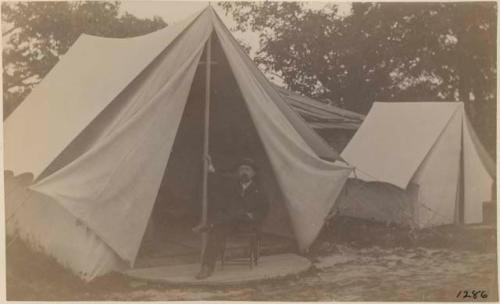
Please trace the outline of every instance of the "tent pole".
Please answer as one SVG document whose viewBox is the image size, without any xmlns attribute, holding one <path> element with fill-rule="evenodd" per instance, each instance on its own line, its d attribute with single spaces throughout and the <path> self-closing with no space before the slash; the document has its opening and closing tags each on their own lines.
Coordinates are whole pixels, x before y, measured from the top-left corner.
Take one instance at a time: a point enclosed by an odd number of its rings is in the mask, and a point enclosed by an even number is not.
<svg viewBox="0 0 500 304">
<path fill-rule="evenodd" d="M 463 130 L 465 121 L 462 121 L 461 135 L 460 148 L 460 156 L 459 179 L 459 201 L 458 216 L 459 214 L 458 223 L 461 225 L 465 224 L 465 187 L 464 164 L 464 139 L 463 141 L 464 134 Z"/>
<path fill-rule="evenodd" d="M 204 131 L 203 156 L 203 172 L 202 195 L 202 212 L 201 221 L 202 225 L 207 224 L 208 210 L 208 166 L 209 144 L 210 101 L 211 83 L 211 34 L 207 41 L 206 46 L 206 50 L 205 89 L 205 102 L 204 125 Z M 207 233 L 202 233 L 202 257 L 205 250 L 207 242 Z"/>
</svg>

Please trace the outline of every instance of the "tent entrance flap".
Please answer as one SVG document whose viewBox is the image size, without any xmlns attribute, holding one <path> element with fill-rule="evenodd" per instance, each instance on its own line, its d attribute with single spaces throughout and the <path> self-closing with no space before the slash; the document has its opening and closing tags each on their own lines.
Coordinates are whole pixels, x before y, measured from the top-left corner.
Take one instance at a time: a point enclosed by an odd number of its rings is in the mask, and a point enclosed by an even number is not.
<svg viewBox="0 0 500 304">
<path fill-rule="evenodd" d="M 214 34 L 212 46 L 212 58 L 217 64 L 212 67 L 211 82 L 212 89 L 211 94 L 210 123 L 210 145 L 209 149 L 214 165 L 222 171 L 234 171 L 237 163 L 240 159 L 245 157 L 254 159 L 258 167 L 258 181 L 266 195 L 271 207 L 269 212 L 268 219 L 264 225 L 264 230 L 269 233 L 291 237 L 292 230 L 287 209 L 285 205 L 285 199 L 259 134 L 251 117 L 243 96 L 221 44 L 218 36 Z"/>
<path fill-rule="evenodd" d="M 217 37 L 213 35 L 212 39 L 210 100 L 208 129 L 206 129 L 205 115 L 206 61 L 206 50 L 197 69 L 179 127 L 161 184 L 150 220 L 143 242 L 163 240 L 177 234 L 192 235 L 191 228 L 203 220 L 203 187 L 205 130 L 208 130 L 208 150 L 217 172 L 229 175 L 233 174 L 239 160 L 245 157 L 253 158 L 258 165 L 258 181 L 266 193 L 271 206 L 268 220 L 264 225 L 265 232 L 291 238 L 292 232 L 283 195 L 261 141 L 247 109 L 243 98 Z M 208 214 L 214 211 L 212 207 L 216 202 L 208 201 Z M 208 179 L 208 192 L 213 191 L 211 187 L 210 173 Z M 195 244 L 190 241 L 188 245 L 192 248 Z M 201 242 L 197 246 L 200 251 Z"/>
</svg>

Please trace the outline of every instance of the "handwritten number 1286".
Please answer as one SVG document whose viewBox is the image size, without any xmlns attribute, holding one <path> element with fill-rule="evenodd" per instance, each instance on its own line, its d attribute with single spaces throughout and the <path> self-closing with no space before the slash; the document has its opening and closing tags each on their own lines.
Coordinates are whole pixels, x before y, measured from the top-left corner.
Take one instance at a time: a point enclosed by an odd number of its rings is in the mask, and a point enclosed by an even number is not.
<svg viewBox="0 0 500 304">
<path fill-rule="evenodd" d="M 486 299 L 488 296 L 487 292 L 484 290 L 460 290 L 457 295 L 457 298 L 470 299 L 478 299 L 479 297 L 483 299 Z"/>
</svg>

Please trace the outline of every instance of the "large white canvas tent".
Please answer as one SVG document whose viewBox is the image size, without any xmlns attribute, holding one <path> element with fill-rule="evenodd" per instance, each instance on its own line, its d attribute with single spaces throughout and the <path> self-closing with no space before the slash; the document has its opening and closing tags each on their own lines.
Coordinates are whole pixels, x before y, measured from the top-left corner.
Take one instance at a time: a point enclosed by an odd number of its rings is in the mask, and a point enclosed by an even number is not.
<svg viewBox="0 0 500 304">
<path fill-rule="evenodd" d="M 342 157 L 354 167 L 354 178 L 348 181 L 336 207 L 336 211 L 340 214 L 379 221 L 404 224 L 417 228 L 422 228 L 459 222 L 470 223 L 478 223 L 482 221 L 482 203 L 491 200 L 494 166 L 478 140 L 465 114 L 463 103 L 457 102 L 394 102 L 390 103 L 376 102 L 373 106 L 359 129 L 342 153 Z"/>
<path fill-rule="evenodd" d="M 8 233 L 28 241 L 86 279 L 114 270 L 134 265 L 152 210 L 166 197 L 179 196 L 187 202 L 199 201 L 199 184 L 202 180 L 205 94 L 205 70 L 211 65 L 212 73 L 210 116 L 210 153 L 219 166 L 230 156 L 250 153 L 261 162 L 263 184 L 267 185 L 272 206 L 266 229 L 292 235 L 301 250 L 307 250 L 316 237 L 352 169 L 344 165 L 334 165 L 331 161 L 340 159 L 337 153 L 326 144 L 287 103 L 245 54 L 211 8 L 207 9 L 186 21 L 144 36 L 127 39 L 112 39 L 82 35 L 32 93 L 5 121 L 6 216 Z M 206 54 L 213 51 L 216 63 L 206 62 Z M 206 47 L 213 44 L 213 50 Z"/>
</svg>

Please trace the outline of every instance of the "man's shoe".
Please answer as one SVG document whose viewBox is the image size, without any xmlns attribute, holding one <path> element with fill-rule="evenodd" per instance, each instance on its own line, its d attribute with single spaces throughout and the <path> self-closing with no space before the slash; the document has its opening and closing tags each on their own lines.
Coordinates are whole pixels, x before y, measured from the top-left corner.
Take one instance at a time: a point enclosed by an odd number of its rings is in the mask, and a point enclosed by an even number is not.
<svg viewBox="0 0 500 304">
<path fill-rule="evenodd" d="M 199 273 L 194 277 L 199 280 L 205 279 L 211 276 L 214 270 L 207 266 L 202 266 L 202 268 Z"/>
</svg>

